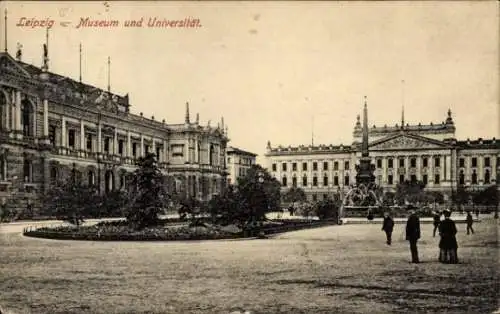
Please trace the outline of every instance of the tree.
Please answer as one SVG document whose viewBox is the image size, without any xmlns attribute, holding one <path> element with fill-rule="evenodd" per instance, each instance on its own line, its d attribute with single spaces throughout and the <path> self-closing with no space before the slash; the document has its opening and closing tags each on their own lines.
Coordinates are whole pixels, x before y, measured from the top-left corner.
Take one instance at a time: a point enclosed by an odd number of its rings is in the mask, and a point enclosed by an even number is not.
<svg viewBox="0 0 500 314">
<path fill-rule="evenodd" d="M 412 203 L 416 203 L 421 202 L 425 200 L 424 192 L 425 184 L 421 181 L 410 181 L 406 181 L 398 184 L 396 188 L 395 199 L 399 205 L 405 205 L 407 202 Z"/>
<path fill-rule="evenodd" d="M 279 208 L 281 196 L 280 191 L 281 186 L 279 182 L 266 171 L 265 169 L 258 165 L 253 165 L 248 171 L 246 176 L 238 178 L 238 209 L 240 221 L 244 221 L 248 222 L 253 221 L 260 221 L 265 220 L 266 213 L 270 212 L 277 208 Z"/>
<path fill-rule="evenodd" d="M 475 196 L 474 199 L 474 203 L 477 204 L 489 206 L 493 206 L 493 205 L 497 206 L 499 202 L 499 194 L 496 185 L 492 185 L 487 188 L 478 192 Z"/>
<path fill-rule="evenodd" d="M 317 202 L 314 206 L 314 212 L 317 217 L 321 220 L 326 219 L 332 219 L 337 220 L 338 218 L 340 203 L 337 201 L 329 199 L 328 199 Z"/>
<path fill-rule="evenodd" d="M 163 210 L 168 202 L 169 197 L 163 184 L 163 177 L 156 163 L 155 154 L 149 153 L 145 156 L 140 158 L 137 163 L 139 167 L 135 172 L 130 185 L 130 190 L 129 194 L 131 198 L 130 205 L 125 211 L 127 220 L 135 227 L 139 229 L 153 225 L 158 224 L 158 216 Z"/>
<path fill-rule="evenodd" d="M 291 205 L 293 208 L 295 204 L 297 202 L 305 202 L 306 200 L 306 195 L 303 189 L 296 187 L 291 187 L 283 196 L 284 201 L 289 203 L 293 203 Z"/>
<path fill-rule="evenodd" d="M 43 201 L 44 209 L 44 213 L 50 216 L 55 216 L 63 220 L 79 226 L 83 222 L 83 218 L 89 216 L 95 209 L 95 208 L 100 206 L 97 200 L 98 198 L 95 187 L 83 185 L 80 181 L 76 180 L 74 172 L 66 181 L 59 181 L 52 185 L 44 195 Z"/>
<path fill-rule="evenodd" d="M 218 224 L 225 225 L 231 224 L 233 223 L 238 224 L 240 220 L 239 216 L 240 216 L 239 208 L 240 200 L 240 196 L 236 188 L 232 184 L 225 189 L 222 194 L 216 195 L 209 201 L 207 210 L 211 217 L 213 222 Z"/>
</svg>

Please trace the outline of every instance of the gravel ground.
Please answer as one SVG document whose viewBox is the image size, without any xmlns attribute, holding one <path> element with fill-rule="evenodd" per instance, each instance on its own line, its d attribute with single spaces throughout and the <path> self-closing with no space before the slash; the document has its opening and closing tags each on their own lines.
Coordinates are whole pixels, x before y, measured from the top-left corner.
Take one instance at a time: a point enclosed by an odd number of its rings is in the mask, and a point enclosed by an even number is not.
<svg viewBox="0 0 500 314">
<path fill-rule="evenodd" d="M 467 237 L 464 224 L 458 225 L 458 234 L 460 265 L 444 265 L 437 262 L 437 238 L 432 238 L 432 224 L 422 225 L 423 237 L 419 245 L 421 264 L 411 264 L 408 243 L 404 240 L 403 225 L 396 225 L 393 246 L 385 246 L 385 236 L 380 225 L 344 225 L 292 232 L 261 240 L 206 241 L 188 242 L 104 242 L 62 241 L 26 238 L 21 235 L 22 226 L 0 226 L 0 306 L 15 313 L 226 313 L 250 311 L 256 313 L 490 313 L 498 308 L 499 275 L 498 270 L 498 222 L 490 218 L 474 225 L 476 233 Z"/>
</svg>

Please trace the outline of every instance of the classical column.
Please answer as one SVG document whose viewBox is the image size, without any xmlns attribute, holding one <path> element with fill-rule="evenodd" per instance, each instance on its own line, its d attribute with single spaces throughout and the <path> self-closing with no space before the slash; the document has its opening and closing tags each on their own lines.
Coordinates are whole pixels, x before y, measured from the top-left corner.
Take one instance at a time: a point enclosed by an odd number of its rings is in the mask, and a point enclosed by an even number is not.
<svg viewBox="0 0 500 314">
<path fill-rule="evenodd" d="M 142 134 L 140 136 L 140 155 L 141 157 L 144 156 L 144 138 Z"/>
<path fill-rule="evenodd" d="M 130 158 L 132 157 L 131 142 L 131 136 L 130 131 L 127 130 L 127 151 L 126 155 L 129 159 Z"/>
<path fill-rule="evenodd" d="M 5 108 L 5 127 L 6 131 L 9 131 L 11 128 L 12 120 L 11 122 L 10 113 L 10 109 L 12 102 L 12 101 L 8 102 L 7 101 Z"/>
<path fill-rule="evenodd" d="M 48 109 L 48 101 L 47 99 L 43 99 L 43 125 L 44 129 L 43 130 L 43 134 L 44 138 L 48 138 L 49 134 L 49 128 Z"/>
<path fill-rule="evenodd" d="M 15 112 L 15 130 L 19 132 L 21 135 L 22 136 L 21 114 L 21 93 L 20 91 L 16 91 L 16 99 L 15 101 L 16 105 Z"/>
<path fill-rule="evenodd" d="M 421 172 L 422 166 L 422 156 L 420 155 L 418 155 L 414 158 L 416 158 L 416 176 L 417 180 L 422 180 L 422 176 Z"/>
<path fill-rule="evenodd" d="M 189 163 L 190 159 L 189 157 L 190 151 L 190 139 L 188 138 L 186 138 L 185 148 L 186 147 L 184 154 L 185 152 L 185 159 L 186 163 Z"/>
<path fill-rule="evenodd" d="M 200 162 L 199 153 L 200 153 L 198 148 L 199 144 L 199 140 L 197 137 L 195 140 L 195 162 L 198 163 L 202 163 Z"/>
<path fill-rule="evenodd" d="M 446 181 L 451 181 L 451 170 L 452 164 L 451 159 L 451 155 L 446 155 L 444 159 L 445 159 L 445 164 L 446 170 L 445 177 Z"/>
<path fill-rule="evenodd" d="M 66 120 L 64 116 L 63 116 L 61 120 L 61 146 L 64 148 L 66 148 Z"/>
<path fill-rule="evenodd" d="M 80 121 L 80 147 L 81 153 L 83 156 L 86 147 L 85 146 L 85 134 L 84 123 L 83 119 L 81 120 Z"/>
<path fill-rule="evenodd" d="M 156 155 L 156 151 L 155 138 L 153 137 L 151 137 L 152 145 L 152 153 Z M 160 156 L 157 156 L 158 160 L 156 161 L 159 162 L 159 160 Z"/>
<path fill-rule="evenodd" d="M 162 162 L 167 162 L 168 160 L 168 149 L 167 142 L 165 139 L 163 142 L 163 158 Z"/>
<path fill-rule="evenodd" d="M 97 126 L 97 153 L 100 154 L 101 154 L 102 150 L 102 131 L 100 121 Z"/>
<path fill-rule="evenodd" d="M 118 141 L 117 128 L 115 127 L 113 143 L 113 153 L 114 155 L 118 155 Z"/>
</svg>

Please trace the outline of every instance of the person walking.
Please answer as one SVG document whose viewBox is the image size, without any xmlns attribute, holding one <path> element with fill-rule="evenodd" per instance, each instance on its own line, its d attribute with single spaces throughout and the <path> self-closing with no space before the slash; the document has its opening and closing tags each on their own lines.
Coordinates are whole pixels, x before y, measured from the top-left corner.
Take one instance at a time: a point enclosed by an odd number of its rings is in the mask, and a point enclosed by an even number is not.
<svg viewBox="0 0 500 314">
<path fill-rule="evenodd" d="M 439 262 L 443 263 L 447 263 L 454 264 L 458 263 L 458 253 L 457 255 L 458 246 L 456 238 L 457 229 L 454 221 L 450 219 L 451 211 L 447 210 L 444 213 L 445 219 L 440 223 L 439 231 L 441 239 L 439 245 L 440 252 L 439 255 Z"/>
<path fill-rule="evenodd" d="M 394 224 L 394 222 L 392 218 L 389 213 L 386 212 L 384 216 L 383 224 L 382 229 L 386 234 L 386 236 L 387 242 L 386 240 L 387 245 L 391 245 L 392 241 L 392 235 Z"/>
<path fill-rule="evenodd" d="M 473 221 L 473 217 L 470 211 L 469 212 L 468 210 L 466 219 L 467 229 L 467 235 L 471 234 L 470 233 L 474 234 L 474 231 L 472 227 Z"/>
<path fill-rule="evenodd" d="M 420 223 L 419 218 L 414 210 L 410 210 L 410 215 L 407 222 L 406 227 L 406 240 L 408 240 L 410 244 L 410 248 L 412 260 L 412 263 L 419 263 L 418 250 L 417 245 L 417 241 L 419 240 L 421 235 L 420 230 Z"/>
<path fill-rule="evenodd" d="M 437 211 L 434 212 L 433 221 L 434 228 L 433 231 L 433 237 L 435 237 L 436 233 L 437 229 L 438 230 L 441 220 L 441 213 Z"/>
</svg>

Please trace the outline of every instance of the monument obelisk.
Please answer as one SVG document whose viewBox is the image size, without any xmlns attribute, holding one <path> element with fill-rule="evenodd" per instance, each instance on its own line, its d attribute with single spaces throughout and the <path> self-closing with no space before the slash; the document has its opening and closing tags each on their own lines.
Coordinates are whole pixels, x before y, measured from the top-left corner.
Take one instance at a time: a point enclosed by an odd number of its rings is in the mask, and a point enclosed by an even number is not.
<svg viewBox="0 0 500 314">
<path fill-rule="evenodd" d="M 367 186 L 371 183 L 375 183 L 374 169 L 375 171 L 375 165 L 371 163 L 371 158 L 369 157 L 368 140 L 368 117 L 367 100 L 365 95 L 364 100 L 363 120 L 362 135 L 361 156 L 360 163 L 356 167 L 357 174 L 356 175 L 356 182 L 357 186 L 363 185 Z"/>
</svg>

